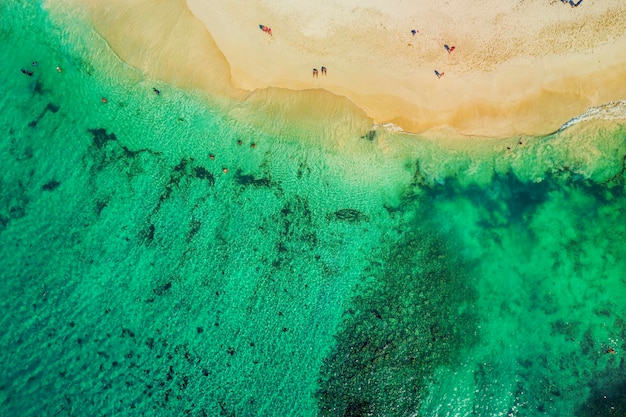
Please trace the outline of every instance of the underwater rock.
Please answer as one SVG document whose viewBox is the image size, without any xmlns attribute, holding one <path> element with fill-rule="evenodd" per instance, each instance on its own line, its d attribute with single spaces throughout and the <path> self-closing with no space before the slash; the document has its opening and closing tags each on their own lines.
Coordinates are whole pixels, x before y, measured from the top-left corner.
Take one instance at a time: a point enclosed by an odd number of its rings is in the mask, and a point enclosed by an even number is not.
<svg viewBox="0 0 626 417">
<path fill-rule="evenodd" d="M 52 181 L 49 181 L 42 186 L 42 190 L 47 191 L 52 191 L 59 187 L 61 183 L 60 182 L 55 180 L 50 180 Z"/>
<path fill-rule="evenodd" d="M 114 133 L 107 134 L 106 129 L 102 128 L 97 128 L 95 129 L 88 129 L 88 132 L 93 136 L 93 141 L 97 148 L 101 148 L 109 141 L 115 141 L 118 139 Z"/>
<path fill-rule="evenodd" d="M 369 221 L 368 216 L 361 212 L 357 210 L 353 209 L 342 209 L 334 212 L 334 217 L 338 220 L 343 220 L 351 222 Z"/>
</svg>

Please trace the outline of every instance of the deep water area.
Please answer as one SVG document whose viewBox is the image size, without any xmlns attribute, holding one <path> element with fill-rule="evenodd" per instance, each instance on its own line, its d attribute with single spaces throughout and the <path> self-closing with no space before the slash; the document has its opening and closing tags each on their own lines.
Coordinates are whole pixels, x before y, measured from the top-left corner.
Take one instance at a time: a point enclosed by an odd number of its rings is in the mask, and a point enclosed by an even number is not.
<svg viewBox="0 0 626 417">
<path fill-rule="evenodd" d="M 303 140 L 317 133 L 296 127 L 281 135 L 246 122 L 244 106 L 233 112 L 203 95 L 146 78 L 120 61 L 85 23 L 52 19 L 40 3 L 4 1 L 0 3 L 0 40 L 5 58 L 0 70 L 4 83 L 0 101 L 0 302 L 3 314 L 0 320 L 0 415 L 31 416 L 318 416 L 622 416 L 626 415 L 626 128 L 620 123 L 560 132 L 540 138 L 518 138 L 455 148 L 415 136 L 374 129 L 342 138 L 340 148 L 330 139 Z"/>
</svg>

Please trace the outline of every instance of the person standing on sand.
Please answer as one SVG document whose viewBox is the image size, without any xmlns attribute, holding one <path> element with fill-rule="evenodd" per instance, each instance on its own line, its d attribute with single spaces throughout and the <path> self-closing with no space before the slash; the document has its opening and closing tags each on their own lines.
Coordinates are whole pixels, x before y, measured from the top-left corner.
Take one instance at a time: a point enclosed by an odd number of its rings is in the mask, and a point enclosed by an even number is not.
<svg viewBox="0 0 626 417">
<path fill-rule="evenodd" d="M 435 74 L 438 77 L 436 78 L 440 78 L 445 74 L 442 72 L 440 73 L 436 70 L 434 70 Z"/>
<path fill-rule="evenodd" d="M 325 75 L 327 74 L 327 70 L 325 66 L 322 66 L 321 69 L 322 75 L 326 76 Z"/>
<path fill-rule="evenodd" d="M 318 71 L 315 67 L 313 70 L 313 78 L 318 78 Z"/>
</svg>

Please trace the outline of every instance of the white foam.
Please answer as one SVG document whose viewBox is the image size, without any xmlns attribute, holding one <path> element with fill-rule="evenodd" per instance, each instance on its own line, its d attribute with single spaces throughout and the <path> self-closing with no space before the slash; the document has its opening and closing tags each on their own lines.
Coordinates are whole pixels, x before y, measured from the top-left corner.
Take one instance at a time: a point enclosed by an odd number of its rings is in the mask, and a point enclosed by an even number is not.
<svg viewBox="0 0 626 417">
<path fill-rule="evenodd" d="M 564 130 L 578 123 L 590 120 L 626 120 L 626 100 L 618 100 L 598 106 L 588 108 L 585 112 L 578 116 L 571 119 L 560 127 L 559 131 Z"/>
<path fill-rule="evenodd" d="M 392 123 L 384 123 L 380 124 L 374 124 L 371 130 L 382 130 L 390 132 L 402 132 L 404 131 L 401 127 L 396 125 Z"/>
</svg>

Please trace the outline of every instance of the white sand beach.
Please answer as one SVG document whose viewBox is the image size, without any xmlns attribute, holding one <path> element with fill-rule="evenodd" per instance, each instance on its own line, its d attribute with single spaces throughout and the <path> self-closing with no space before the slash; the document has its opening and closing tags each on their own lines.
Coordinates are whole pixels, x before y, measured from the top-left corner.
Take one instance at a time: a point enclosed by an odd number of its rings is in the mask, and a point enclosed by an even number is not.
<svg viewBox="0 0 626 417">
<path fill-rule="evenodd" d="M 464 135 L 506 137 L 520 134 L 533 135 L 550 133 L 591 106 L 626 98 L 626 3 L 620 0 L 584 0 L 577 8 L 558 0 L 487 1 L 467 2 L 456 0 L 440 2 L 392 0 L 319 0 L 315 2 L 272 0 L 265 2 L 218 2 L 206 0 L 111 0 L 103 2 L 92 0 L 67 0 L 88 11 L 92 24 L 123 60 L 150 75 L 184 88 L 198 88 L 217 96 L 237 100 L 262 100 L 267 97 L 289 103 L 298 90 L 324 90 L 348 99 L 376 123 L 392 123 L 407 131 L 420 132 L 451 128 Z M 329 71 L 314 78 L 311 70 L 324 66 Z M 272 37 L 259 28 L 259 24 L 272 27 Z M 443 45 L 456 47 L 449 54 Z M 438 79 L 435 70 L 445 74 Z M 280 88 L 270 94 L 266 89 Z"/>
</svg>

